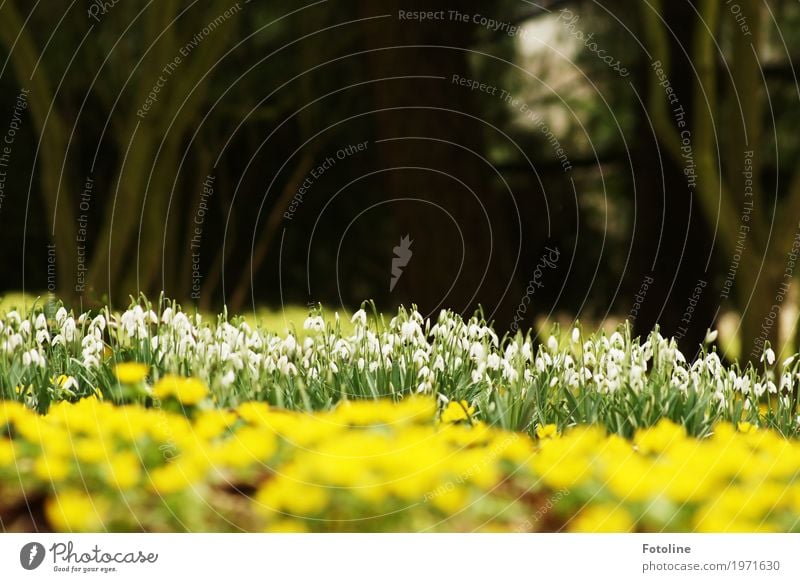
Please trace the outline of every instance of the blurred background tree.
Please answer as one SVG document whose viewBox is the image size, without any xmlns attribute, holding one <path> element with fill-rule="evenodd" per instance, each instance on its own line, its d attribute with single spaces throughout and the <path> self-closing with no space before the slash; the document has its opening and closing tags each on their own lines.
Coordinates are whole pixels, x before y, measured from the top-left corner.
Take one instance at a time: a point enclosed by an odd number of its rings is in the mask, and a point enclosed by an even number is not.
<svg viewBox="0 0 800 582">
<path fill-rule="evenodd" d="M 792 56 L 798 53 L 800 8 L 793 2 L 685 0 L 632 4 L 620 0 L 480 3 L 396 0 L 384 3 L 180 2 L 93 4 L 7 0 L 0 8 L 0 45 L 5 63 L 0 74 L 0 129 L 13 113 L 22 87 L 29 91 L 20 131 L 15 136 L 0 209 L 5 289 L 38 293 L 50 289 L 76 307 L 126 301 L 129 294 L 162 292 L 208 309 L 227 304 L 234 312 L 264 304 L 318 302 L 352 307 L 371 297 L 384 309 L 414 302 L 429 314 L 446 305 L 468 314 L 480 304 L 501 329 L 579 318 L 595 326 L 629 317 L 640 334 L 657 324 L 693 354 L 710 327 L 727 329 L 729 355 L 757 358 L 764 340 L 792 349 L 797 310 L 793 250 L 800 214 L 797 119 L 799 90 Z M 393 286 L 393 250 L 407 235 L 412 255 Z M 560 251 L 558 265 L 536 270 L 548 248 Z M 439 12 L 444 17 L 425 21 L 400 17 L 400 12 Z M 47 270 L 50 244 L 54 245 L 57 281 Z M 478 81 L 473 91 L 459 79 Z"/>
</svg>

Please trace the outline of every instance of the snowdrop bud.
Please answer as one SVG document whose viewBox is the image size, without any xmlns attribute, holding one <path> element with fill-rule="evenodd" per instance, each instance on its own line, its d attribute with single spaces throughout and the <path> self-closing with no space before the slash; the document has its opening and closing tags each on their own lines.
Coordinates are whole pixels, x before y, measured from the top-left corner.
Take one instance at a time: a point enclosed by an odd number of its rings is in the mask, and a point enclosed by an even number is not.
<svg viewBox="0 0 800 582">
<path fill-rule="evenodd" d="M 558 351 L 559 346 L 558 342 L 555 337 L 551 335 L 548 339 L 547 342 L 547 347 L 551 352 L 555 352 Z"/>
<path fill-rule="evenodd" d="M 718 330 L 707 330 L 707 334 L 706 334 L 704 342 L 706 344 L 710 344 L 717 340 L 718 334 Z"/>
<path fill-rule="evenodd" d="M 355 312 L 350 321 L 357 326 L 365 326 L 367 321 L 367 315 L 364 309 L 360 309 Z"/>
<path fill-rule="evenodd" d="M 580 340 L 580 331 L 576 326 L 572 331 L 571 339 L 573 344 L 577 344 Z"/>
</svg>

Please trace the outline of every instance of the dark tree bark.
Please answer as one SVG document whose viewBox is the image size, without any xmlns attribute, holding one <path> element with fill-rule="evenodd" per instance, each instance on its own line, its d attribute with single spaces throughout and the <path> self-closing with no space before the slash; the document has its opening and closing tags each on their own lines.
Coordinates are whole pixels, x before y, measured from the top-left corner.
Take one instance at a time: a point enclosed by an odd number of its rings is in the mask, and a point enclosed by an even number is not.
<svg viewBox="0 0 800 582">
<path fill-rule="evenodd" d="M 391 298 L 399 302 L 415 302 L 424 313 L 446 306 L 470 315 L 480 302 L 500 327 L 508 326 L 521 293 L 513 284 L 506 294 L 507 283 L 514 278 L 513 262 L 519 242 L 508 228 L 517 221 L 508 209 L 510 201 L 497 194 L 501 189 L 496 174 L 479 156 L 485 156 L 485 137 L 490 128 L 479 120 L 481 116 L 474 93 L 452 81 L 455 76 L 472 79 L 469 48 L 475 45 L 476 25 L 448 19 L 425 23 L 398 19 L 398 10 L 478 12 L 486 6 L 478 2 L 453 3 L 392 0 L 377 7 L 373 2 L 361 1 L 361 16 L 388 13 L 391 17 L 364 24 L 366 47 L 374 50 L 367 56 L 372 79 L 406 76 L 418 77 L 374 83 L 374 93 L 378 139 L 393 140 L 376 144 L 381 165 L 389 171 L 378 175 L 385 200 L 397 200 L 392 206 L 397 228 L 395 245 L 407 234 L 413 239 L 412 256 Z M 401 201 L 405 198 L 417 198 L 429 203 Z M 393 249 L 386 248 L 387 262 Z M 420 79 L 421 75 L 440 78 Z"/>
</svg>

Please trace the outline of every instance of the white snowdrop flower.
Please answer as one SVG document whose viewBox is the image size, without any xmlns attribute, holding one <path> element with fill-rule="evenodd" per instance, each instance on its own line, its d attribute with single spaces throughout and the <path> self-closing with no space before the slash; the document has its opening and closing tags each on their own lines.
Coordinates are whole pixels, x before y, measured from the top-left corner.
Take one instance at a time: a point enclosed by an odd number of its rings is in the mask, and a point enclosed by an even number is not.
<svg viewBox="0 0 800 582">
<path fill-rule="evenodd" d="M 69 375 L 59 387 L 63 390 L 71 393 L 74 395 L 75 390 L 79 390 L 79 384 L 77 379 Z"/>
<path fill-rule="evenodd" d="M 320 331 L 324 331 L 324 319 L 320 316 L 309 316 L 305 321 L 303 327 L 305 330 Z"/>
<path fill-rule="evenodd" d="M 533 373 L 528 367 L 524 371 L 523 375 L 524 381 L 528 383 L 532 382 L 533 378 L 534 378 Z"/>
<path fill-rule="evenodd" d="M 31 357 L 30 352 L 24 352 L 22 356 L 22 361 L 24 366 L 26 367 L 30 367 L 32 362 L 32 358 Z"/>
<path fill-rule="evenodd" d="M 19 331 L 23 336 L 28 337 L 31 335 L 31 325 L 30 321 L 26 319 L 26 320 L 22 321 L 19 327 Z"/>
<path fill-rule="evenodd" d="M 788 391 L 792 389 L 792 379 L 791 374 L 787 373 L 783 373 L 781 377 L 780 384 L 780 390 L 783 392 Z"/>
<path fill-rule="evenodd" d="M 229 369 L 220 379 L 220 383 L 223 388 L 227 389 L 231 387 L 235 381 L 236 377 L 234 371 Z"/>
<path fill-rule="evenodd" d="M 590 367 L 594 367 L 596 364 L 596 360 L 595 356 L 593 352 L 584 352 L 583 359 L 585 365 Z"/>
<path fill-rule="evenodd" d="M 417 388 L 417 394 L 427 394 L 432 392 L 433 390 L 432 384 L 427 380 L 420 383 Z"/>
<path fill-rule="evenodd" d="M 707 355 L 705 362 L 706 366 L 710 373 L 716 375 L 721 369 L 722 365 L 720 359 L 716 353 L 712 353 Z"/>
<path fill-rule="evenodd" d="M 333 373 L 336 374 L 339 372 L 339 369 L 335 362 L 331 361 L 330 364 L 330 368 Z"/>
<path fill-rule="evenodd" d="M 502 375 L 505 380 L 509 382 L 514 382 L 518 379 L 519 375 L 518 371 L 510 364 L 505 360 L 503 360 Z"/>
<path fill-rule="evenodd" d="M 150 341 L 152 350 L 157 352 L 159 345 L 159 339 L 161 339 L 157 336 L 153 336 Z"/>
<path fill-rule="evenodd" d="M 246 344 L 247 348 L 259 351 L 263 348 L 264 344 L 262 337 L 259 333 L 252 333 L 248 338 Z M 295 350 L 296 346 L 296 341 L 292 348 L 292 352 Z M 289 335 L 287 338 L 295 336 Z"/>
<path fill-rule="evenodd" d="M 492 353 L 487 358 L 486 364 L 488 369 L 494 370 L 498 370 L 500 366 L 501 359 L 499 355 Z"/>
<path fill-rule="evenodd" d="M 312 349 L 314 345 L 314 341 L 310 337 L 306 337 L 303 343 L 303 347 L 304 351 L 307 351 Z"/>
<path fill-rule="evenodd" d="M 568 354 L 564 357 L 563 361 L 563 365 L 565 369 L 570 369 L 575 366 L 574 365 L 574 361 L 572 357 Z"/>
<path fill-rule="evenodd" d="M 35 329 L 39 330 L 44 329 L 47 327 L 47 321 L 45 316 L 43 313 L 39 313 L 35 320 L 35 324 L 34 325 Z"/>
<path fill-rule="evenodd" d="M 161 319 L 162 323 L 169 325 L 171 323 L 173 315 L 173 309 L 170 307 L 166 307 L 162 313 L 162 315 Z"/>
<path fill-rule="evenodd" d="M 368 365 L 368 369 L 370 373 L 372 373 L 376 372 L 380 365 L 381 364 L 377 361 L 372 360 Z"/>
<path fill-rule="evenodd" d="M 775 384 L 775 383 L 770 380 L 769 379 L 766 383 L 766 388 L 768 393 L 772 394 L 776 394 L 778 390 Z"/>
<path fill-rule="evenodd" d="M 292 354 L 295 350 L 297 346 L 296 340 L 294 336 L 290 334 L 285 339 L 283 342 L 283 350 L 288 354 Z"/>
<path fill-rule="evenodd" d="M 752 406 L 750 401 L 748 397 L 747 399 L 744 400 L 744 410 L 750 410 Z"/>
<path fill-rule="evenodd" d="M 84 355 L 83 361 L 83 365 L 88 368 L 96 368 L 100 366 L 100 362 L 98 358 L 94 355 Z"/>
<path fill-rule="evenodd" d="M 50 339 L 50 335 L 47 329 L 39 329 L 36 334 L 36 340 L 38 344 L 49 343 Z"/>
<path fill-rule="evenodd" d="M 753 392 L 756 397 L 761 397 L 764 393 L 766 391 L 767 387 L 764 383 L 758 382 L 753 385 Z"/>
<path fill-rule="evenodd" d="M 577 344 L 580 340 L 580 331 L 576 326 L 572 331 L 571 336 L 571 340 L 573 344 Z"/>
<path fill-rule="evenodd" d="M 409 340 L 415 338 L 417 334 L 422 331 L 418 323 L 414 321 L 407 321 L 402 324 L 401 329 L 401 335 L 404 340 Z"/>
<path fill-rule="evenodd" d="M 523 345 L 521 351 L 522 355 L 525 360 L 530 362 L 533 357 L 533 353 L 531 343 L 527 340 Z"/>
<path fill-rule="evenodd" d="M 437 371 L 443 371 L 445 368 L 445 363 L 443 358 L 442 355 L 437 355 L 433 365 L 433 369 Z"/>
<path fill-rule="evenodd" d="M 576 373 L 571 373 L 568 378 L 567 384 L 569 388 L 574 390 L 579 388 L 580 384 L 580 376 Z"/>
<path fill-rule="evenodd" d="M 712 330 L 708 329 L 704 341 L 705 344 L 710 344 L 716 341 L 716 340 L 718 336 L 718 330 Z"/>
<path fill-rule="evenodd" d="M 334 349 L 334 352 L 340 359 L 345 360 L 349 358 L 350 354 L 350 346 L 346 340 L 341 339 L 336 342 Z"/>
<path fill-rule="evenodd" d="M 430 375 L 430 370 L 427 366 L 423 366 L 419 371 L 417 375 L 417 378 L 426 377 Z"/>
<path fill-rule="evenodd" d="M 775 362 L 776 357 L 774 352 L 771 348 L 767 348 L 763 353 L 761 357 L 761 362 L 766 361 L 769 366 L 772 366 Z"/>
<path fill-rule="evenodd" d="M 552 352 L 557 352 L 559 348 L 559 346 L 558 342 L 555 337 L 551 335 L 548 339 L 547 342 L 547 348 Z"/>
<path fill-rule="evenodd" d="M 609 342 L 613 346 L 618 348 L 622 348 L 626 345 L 623 337 L 619 332 L 614 332 L 611 336 Z"/>
<path fill-rule="evenodd" d="M 76 332 L 76 326 L 75 322 L 73 318 L 67 318 L 64 322 L 61 328 L 61 333 L 66 341 L 70 342 L 74 341 Z"/>
<path fill-rule="evenodd" d="M 457 356 L 454 361 L 453 365 L 455 369 L 457 369 L 461 368 L 463 362 L 461 358 L 462 357 Z"/>
<path fill-rule="evenodd" d="M 357 326 L 365 326 L 367 322 L 367 315 L 365 309 L 360 309 L 354 313 L 351 319 L 351 323 L 355 324 Z"/>
<path fill-rule="evenodd" d="M 66 309 L 64 307 L 60 307 L 56 312 L 55 319 L 58 325 L 62 325 L 68 314 Z M 7 316 L 7 318 L 11 319 L 12 314 L 17 315 L 18 320 L 18 316 L 15 311 L 11 311 Z"/>
<path fill-rule="evenodd" d="M 558 383 L 559 380 L 557 376 L 555 376 L 550 380 L 549 385 L 550 389 L 551 388 L 555 387 Z"/>
<path fill-rule="evenodd" d="M 357 367 L 359 371 L 363 371 L 365 367 L 366 363 L 364 359 L 365 358 L 358 358 L 357 363 Z"/>
<path fill-rule="evenodd" d="M 105 330 L 107 323 L 105 316 L 103 314 L 99 314 L 94 318 L 90 324 L 92 328 L 99 329 L 101 332 Z"/>
<path fill-rule="evenodd" d="M 782 366 L 784 368 L 788 367 L 793 363 L 796 358 L 796 355 L 792 355 L 787 358 L 783 361 Z"/>
<path fill-rule="evenodd" d="M 477 369 L 472 372 L 471 376 L 472 382 L 476 384 L 481 382 L 485 376 L 485 365 L 482 361 L 478 366 Z"/>
<path fill-rule="evenodd" d="M 504 356 L 506 360 L 510 361 L 514 359 L 519 352 L 519 347 L 516 342 L 512 342 L 507 345 Z"/>
<path fill-rule="evenodd" d="M 486 352 L 485 348 L 482 343 L 474 342 L 470 348 L 470 358 L 477 362 L 482 363 L 486 358 Z"/>
<path fill-rule="evenodd" d="M 25 353 L 29 355 L 28 361 L 30 362 L 26 365 L 35 365 L 41 368 L 44 368 L 46 364 L 46 361 L 44 357 L 39 351 L 35 349 L 31 349 L 30 351 Z M 23 356 L 23 362 L 24 360 L 24 354 Z"/>
<path fill-rule="evenodd" d="M 632 381 L 638 381 L 642 380 L 643 374 L 643 368 L 638 365 L 632 365 L 630 369 L 630 376 Z"/>
</svg>

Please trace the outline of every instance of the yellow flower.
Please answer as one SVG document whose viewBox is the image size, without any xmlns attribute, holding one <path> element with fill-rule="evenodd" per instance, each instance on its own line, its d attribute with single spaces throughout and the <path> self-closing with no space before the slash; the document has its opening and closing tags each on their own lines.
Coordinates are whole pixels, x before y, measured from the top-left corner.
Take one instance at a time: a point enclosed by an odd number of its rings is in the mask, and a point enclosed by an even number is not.
<svg viewBox="0 0 800 582">
<path fill-rule="evenodd" d="M 45 504 L 45 512 L 49 522 L 55 531 L 75 532 L 86 531 L 97 531 L 102 528 L 107 506 L 103 500 L 93 500 L 85 492 L 76 490 L 66 490 L 57 493 L 54 497 L 48 498 Z"/>
<path fill-rule="evenodd" d="M 106 468 L 106 478 L 109 484 L 119 489 L 130 489 L 138 483 L 141 470 L 138 457 L 133 453 L 129 451 L 116 454 L 110 459 Z"/>
<path fill-rule="evenodd" d="M 470 419 L 475 412 L 475 408 L 469 406 L 468 402 L 464 400 L 459 402 L 453 401 L 449 402 L 447 408 L 442 412 L 441 419 L 442 423 L 453 423 Z"/>
<path fill-rule="evenodd" d="M 149 366 L 138 362 L 127 362 L 116 365 L 114 371 L 117 378 L 122 384 L 136 384 L 144 380 L 147 376 L 149 372 Z"/>
<path fill-rule="evenodd" d="M 310 516 L 318 514 L 328 506 L 329 500 L 328 492 L 324 487 L 312 485 L 302 485 L 279 477 L 270 481 L 256 496 L 257 508 L 263 513 L 268 513 L 279 511 L 284 511 L 290 515 L 305 516 Z"/>
<path fill-rule="evenodd" d="M 439 494 L 432 497 L 431 501 L 436 508 L 446 515 L 452 515 L 463 509 L 467 504 L 469 500 L 467 492 L 464 488 L 457 485 L 453 485 L 449 487 L 445 486 L 445 489 Z"/>
<path fill-rule="evenodd" d="M 743 421 L 745 422 L 739 422 L 737 426 L 738 431 L 742 433 L 747 434 L 756 433 L 758 429 L 755 425 L 749 422 Z"/>
<path fill-rule="evenodd" d="M 202 472 L 191 463 L 184 462 L 179 460 L 157 468 L 151 472 L 150 476 L 152 485 L 156 492 L 163 495 L 177 492 L 190 488 L 192 484 L 202 477 Z"/>
<path fill-rule="evenodd" d="M 536 428 L 535 432 L 536 436 L 540 439 L 547 439 L 554 438 L 558 436 L 557 425 L 553 424 L 548 424 L 546 425 L 540 425 Z"/>
<path fill-rule="evenodd" d="M 4 439 L 0 439 L 0 467 L 13 465 L 16 459 L 15 448 L 11 441 Z"/>
<path fill-rule="evenodd" d="M 208 394 L 208 390 L 204 383 L 198 379 L 194 378 L 188 378 L 175 375 L 166 375 L 157 382 L 153 388 L 153 395 L 159 399 L 163 399 L 169 397 L 174 397 L 183 404 L 188 405 L 195 405 L 204 399 Z"/>
<path fill-rule="evenodd" d="M 55 482 L 63 481 L 68 476 L 69 470 L 69 466 L 64 459 L 56 456 L 46 456 L 42 455 L 35 460 L 34 465 L 34 473 L 40 480 Z"/>
<path fill-rule="evenodd" d="M 613 504 L 597 504 L 583 510 L 573 522 L 570 527 L 570 531 L 574 532 L 589 533 L 625 533 L 633 531 L 635 524 L 630 515 L 622 506 Z"/>
</svg>

